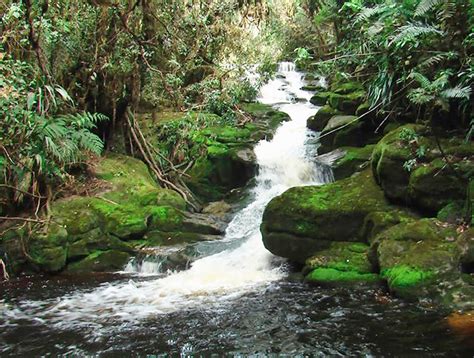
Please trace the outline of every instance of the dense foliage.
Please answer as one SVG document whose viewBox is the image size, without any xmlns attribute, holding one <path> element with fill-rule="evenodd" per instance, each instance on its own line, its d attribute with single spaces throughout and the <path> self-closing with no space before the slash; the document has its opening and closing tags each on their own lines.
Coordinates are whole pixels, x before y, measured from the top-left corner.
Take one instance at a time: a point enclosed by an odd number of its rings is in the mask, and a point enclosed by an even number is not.
<svg viewBox="0 0 474 358">
<path fill-rule="evenodd" d="M 238 80 L 246 69 L 259 55 L 250 35 L 257 25 L 252 21 L 265 12 L 265 6 L 259 3 L 229 0 L 177 1 L 152 0 L 142 1 L 121 0 L 103 1 L 34 1 L 8 1 L 0 3 L 0 36 L 2 45 L 0 49 L 0 116 L 2 120 L 0 127 L 1 148 L 0 155 L 1 207 L 14 207 L 22 203 L 39 207 L 44 196 L 50 197 L 51 185 L 57 185 L 67 179 L 71 168 L 91 154 L 100 154 L 107 139 L 122 121 L 126 108 L 135 110 L 169 107 L 177 109 L 204 109 L 222 116 L 228 120 L 235 120 L 234 107 L 239 101 L 252 99 L 256 94 L 254 86 Z"/>
<path fill-rule="evenodd" d="M 353 0 L 347 1 L 325 0 L 305 0 L 299 5 L 295 18 L 298 31 L 288 34 L 287 41 L 294 43 L 291 37 L 303 33 L 297 44 L 299 57 L 306 54 L 302 50 L 307 49 L 309 55 L 315 59 L 306 66 L 331 77 L 335 81 L 348 79 L 362 81 L 368 89 L 368 97 L 371 107 L 386 115 L 388 120 L 401 115 L 411 116 L 413 120 L 440 120 L 452 127 L 468 127 L 472 122 L 472 88 L 474 81 L 474 8 L 472 1 L 438 0 L 383 0 L 373 1 Z"/>
</svg>

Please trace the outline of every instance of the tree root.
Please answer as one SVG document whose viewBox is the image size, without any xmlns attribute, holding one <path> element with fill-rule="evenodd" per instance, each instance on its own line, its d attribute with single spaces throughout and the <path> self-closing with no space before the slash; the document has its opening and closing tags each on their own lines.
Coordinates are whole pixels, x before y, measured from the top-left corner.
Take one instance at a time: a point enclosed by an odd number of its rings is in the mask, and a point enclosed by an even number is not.
<svg viewBox="0 0 474 358">
<path fill-rule="evenodd" d="M 153 150 L 147 141 L 134 117 L 132 110 L 128 107 L 125 115 L 131 136 L 132 142 L 135 144 L 146 163 L 154 175 L 159 184 L 166 188 L 171 189 L 179 193 L 190 207 L 196 211 L 200 211 L 201 206 L 190 190 L 182 182 L 178 183 L 172 182 L 163 172 L 162 168 L 157 162 L 153 154 Z"/>
</svg>

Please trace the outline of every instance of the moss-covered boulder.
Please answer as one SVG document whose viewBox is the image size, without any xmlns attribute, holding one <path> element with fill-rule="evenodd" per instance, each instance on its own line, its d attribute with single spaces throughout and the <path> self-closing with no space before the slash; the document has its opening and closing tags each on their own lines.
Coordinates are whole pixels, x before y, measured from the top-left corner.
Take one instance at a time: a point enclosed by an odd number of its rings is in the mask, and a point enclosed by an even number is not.
<svg viewBox="0 0 474 358">
<path fill-rule="evenodd" d="M 366 283 L 378 282 L 380 280 L 368 258 L 369 245 L 361 243 L 333 242 L 328 249 L 320 251 L 314 256 L 307 259 L 305 269 L 308 273 L 306 275 L 306 281 L 321 284 L 343 284 Z"/>
<path fill-rule="evenodd" d="M 27 245 L 26 249 L 28 253 L 29 259 L 34 268 L 41 271 L 50 272 L 57 272 L 61 270 L 65 267 L 67 258 L 67 248 L 68 232 L 61 226 L 52 222 L 52 224 L 47 225 L 37 232 L 27 240 Z"/>
<path fill-rule="evenodd" d="M 468 180 L 467 181 L 468 172 L 474 169 L 474 162 L 469 163 L 467 162 L 462 165 L 457 165 L 456 172 L 450 168 L 444 159 L 438 158 L 428 163 L 421 165 L 410 173 L 410 177 L 408 185 L 408 192 L 410 204 L 414 205 L 424 211 L 434 214 L 452 201 L 461 200 L 466 199 Z M 471 169 L 467 168 L 470 164 Z"/>
<path fill-rule="evenodd" d="M 447 306 L 457 306 L 461 303 L 458 296 L 462 297 L 473 305 L 474 290 L 469 289 L 469 285 L 462 270 L 463 263 L 472 259 L 469 255 L 474 247 L 474 239 L 471 232 L 467 239 L 458 235 L 455 227 L 443 224 L 433 219 L 421 219 L 401 223 L 389 228 L 378 235 L 371 245 L 372 258 L 376 257 L 377 262 L 373 263 L 379 266 L 381 276 L 386 280 L 391 291 L 400 297 L 409 298 L 431 298 Z"/>
<path fill-rule="evenodd" d="M 382 232 L 387 229 L 400 223 L 407 223 L 419 218 L 417 215 L 407 210 L 398 208 L 393 210 L 387 211 L 376 211 L 372 212 L 365 217 L 364 222 L 362 228 L 360 232 L 360 236 L 366 239 L 370 243 Z"/>
<path fill-rule="evenodd" d="M 133 249 L 129 244 L 110 234 L 105 234 L 99 229 L 95 229 L 81 236 L 75 237 L 75 241 L 69 243 L 67 253 L 67 258 L 68 262 L 76 261 L 81 258 L 84 258 L 92 254 L 98 250 L 114 250 L 132 253 Z"/>
<path fill-rule="evenodd" d="M 73 196 L 55 201 L 51 205 L 51 221 L 28 237 L 20 232 L 14 232 L 7 245 L 2 242 L 1 248 L 7 248 L 9 257 L 20 255 L 17 261 L 21 260 L 31 268 L 45 272 L 58 272 L 66 268 L 70 271 L 104 271 L 120 269 L 138 246 L 151 246 L 146 242 L 149 237 L 148 233 L 161 233 L 162 241 L 153 243 L 160 244 L 169 237 L 178 235 L 184 241 L 192 242 L 210 239 L 223 233 L 225 228 L 220 220 L 196 214 L 191 214 L 185 211 L 186 205 L 184 201 L 177 193 L 157 186 L 144 163 L 139 160 L 121 155 L 110 155 L 98 162 L 93 171 L 96 177 L 95 182 L 101 189 L 92 196 Z M 12 245 L 13 241 L 21 244 L 22 240 L 24 245 Z"/>
<path fill-rule="evenodd" d="M 429 128 L 419 125 L 408 124 L 398 128 L 385 135 L 375 147 L 372 157 L 372 167 L 375 178 L 384 190 L 386 196 L 392 201 L 412 206 L 433 216 L 441 209 L 452 201 L 465 199 L 470 176 L 474 169 L 474 149 L 465 147 L 461 139 L 440 139 L 440 144 L 448 158 L 449 164 L 438 147 L 435 138 L 430 135 Z"/>
<path fill-rule="evenodd" d="M 413 144 L 403 139 L 405 133 L 415 133 L 412 135 L 423 136 L 427 131 L 427 127 L 412 124 L 398 128 L 384 136 L 377 144 L 372 155 L 372 167 L 374 176 L 384 191 L 387 197 L 395 201 L 407 203 L 408 199 L 408 185 L 410 177 L 409 171 L 405 169 L 404 164 L 413 157 Z"/>
<path fill-rule="evenodd" d="M 354 147 L 345 147 L 339 148 L 344 152 L 343 156 L 335 161 L 332 165 L 333 173 L 336 180 L 342 179 L 350 176 L 355 173 L 363 170 L 370 165 L 370 161 L 373 149 L 374 149 L 375 145 L 368 145 L 362 148 Z"/>
<path fill-rule="evenodd" d="M 336 115 L 340 115 L 342 113 L 328 105 L 325 105 L 319 109 L 314 116 L 309 117 L 307 121 L 307 127 L 312 130 L 317 131 L 322 131 L 332 117 Z"/>
<path fill-rule="evenodd" d="M 362 83 L 355 81 L 347 81 L 343 82 L 337 81 L 331 84 L 330 88 L 332 92 L 339 94 L 347 94 L 362 91 L 364 91 L 364 87 L 363 87 Z"/>
<path fill-rule="evenodd" d="M 352 81 L 345 82 L 336 82 L 331 85 L 329 90 L 318 92 L 310 99 L 311 103 L 318 106 L 323 106 L 327 104 L 336 109 L 346 114 L 355 114 L 359 106 L 365 101 L 366 93 L 361 83 Z"/>
<path fill-rule="evenodd" d="M 323 106 L 327 103 L 329 98 L 332 94 L 331 92 L 323 91 L 324 92 L 319 92 L 314 95 L 310 98 L 310 103 L 317 106 Z"/>
<path fill-rule="evenodd" d="M 363 90 L 357 90 L 359 91 L 352 92 L 345 94 L 334 93 L 330 95 L 327 102 L 331 107 L 335 108 L 340 111 L 347 114 L 355 114 L 359 106 L 365 101 L 366 97 L 366 92 Z"/>
<path fill-rule="evenodd" d="M 365 144 L 363 129 L 363 122 L 359 121 L 357 116 L 345 115 L 338 115 L 331 118 L 321 132 L 320 141 L 321 145 L 318 149 L 318 154 L 325 154 L 337 148 L 345 146 L 350 146 L 359 147 Z"/>
<path fill-rule="evenodd" d="M 275 130 L 282 122 L 290 119 L 288 115 L 282 112 L 276 111 L 270 106 L 256 103 L 249 103 L 242 105 L 247 117 L 250 121 L 239 127 L 228 125 L 215 126 L 196 131 L 194 135 L 194 141 L 205 148 L 204 154 L 199 155 L 191 168 L 188 172 L 189 176 L 184 179 L 189 188 L 205 202 L 221 200 L 230 190 L 243 186 L 255 175 L 257 168 L 256 159 L 252 148 L 260 139 L 271 138 Z"/>
<path fill-rule="evenodd" d="M 112 250 L 105 251 L 97 251 L 92 253 L 83 259 L 79 261 L 71 263 L 67 268 L 67 272 L 99 272 L 114 271 L 121 270 L 129 260 L 131 256 L 127 253 L 122 251 Z"/>
<path fill-rule="evenodd" d="M 337 182 L 319 186 L 294 187 L 290 189 L 270 202 L 265 210 L 261 228 L 264 244 L 267 249 L 276 255 L 302 262 L 315 253 L 328 246 L 332 241 L 365 241 L 365 238 L 359 236 L 365 217 L 370 213 L 376 211 L 387 211 L 393 209 L 387 203 L 382 192 L 373 179 L 369 169 L 352 177 Z"/>
</svg>

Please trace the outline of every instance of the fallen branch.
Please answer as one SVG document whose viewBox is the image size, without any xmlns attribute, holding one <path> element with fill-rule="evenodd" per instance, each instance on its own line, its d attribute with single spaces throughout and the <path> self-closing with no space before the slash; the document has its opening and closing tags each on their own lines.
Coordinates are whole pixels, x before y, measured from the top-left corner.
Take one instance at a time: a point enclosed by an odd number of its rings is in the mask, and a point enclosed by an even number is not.
<svg viewBox="0 0 474 358">
<path fill-rule="evenodd" d="M 34 222 L 32 223 L 47 223 L 50 221 L 48 220 L 34 219 L 30 218 L 16 217 L 10 217 L 0 216 L 0 220 L 13 221 Z"/>
<path fill-rule="evenodd" d="M 39 195 L 34 194 L 27 191 L 22 190 L 10 185 L 4 184 L 0 184 L 0 187 L 2 187 L 10 189 L 18 192 L 22 194 L 28 195 L 35 198 L 42 199 L 47 199 L 47 197 Z"/>
<path fill-rule="evenodd" d="M 8 281 L 9 279 L 9 275 L 6 269 L 6 266 L 3 260 L 1 258 L 0 260 L 0 267 L 2 268 L 3 274 L 4 279 Z"/>
<path fill-rule="evenodd" d="M 140 153 L 160 184 L 167 188 L 174 190 L 180 194 L 183 198 L 194 210 L 199 211 L 199 205 L 190 191 L 182 188 L 165 177 L 160 167 L 156 161 L 153 155 L 149 145 L 135 120 L 132 112 L 130 108 L 127 108 L 126 115 L 127 123 L 129 127 L 131 135 L 135 144 L 137 145 Z"/>
</svg>

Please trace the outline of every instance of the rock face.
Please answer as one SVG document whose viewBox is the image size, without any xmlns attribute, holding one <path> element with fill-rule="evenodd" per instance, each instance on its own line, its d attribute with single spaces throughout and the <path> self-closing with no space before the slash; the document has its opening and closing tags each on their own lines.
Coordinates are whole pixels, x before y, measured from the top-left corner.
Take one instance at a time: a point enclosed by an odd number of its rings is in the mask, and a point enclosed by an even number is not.
<svg viewBox="0 0 474 358">
<path fill-rule="evenodd" d="M 468 149 L 460 140 L 441 139 L 441 146 L 445 148 L 445 153 L 450 156 L 450 165 L 446 162 L 438 148 L 435 140 L 429 133 L 427 128 L 423 126 L 410 124 L 398 128 L 390 132 L 375 146 L 372 157 L 372 170 L 377 181 L 383 189 L 386 197 L 394 202 L 410 205 L 429 214 L 434 215 L 445 206 L 451 202 L 465 199 L 470 175 L 474 169 L 474 149 Z"/>
<path fill-rule="evenodd" d="M 273 110 L 271 106 L 254 103 L 243 105 L 243 108 L 253 120 L 241 127 L 227 126 L 212 127 L 197 131 L 194 135 L 194 141 L 205 148 L 205 154 L 200 156 L 188 172 L 190 176 L 184 180 L 189 188 L 205 202 L 221 200 L 230 190 L 244 186 L 256 173 L 257 167 L 253 146 L 260 140 L 266 138 L 271 138 L 278 125 L 282 122 L 290 119 L 287 114 Z"/>
<path fill-rule="evenodd" d="M 474 286 L 472 286 L 472 279 L 468 273 L 463 272 L 463 267 L 470 267 L 474 261 L 472 254 L 474 249 L 474 233 L 472 229 L 459 236 L 456 232 L 455 227 L 443 224 L 433 219 L 422 219 L 405 222 L 391 227 L 377 235 L 371 245 L 371 258 L 380 269 L 380 274 L 387 282 L 390 290 L 396 295 L 406 298 L 418 298 L 429 297 L 452 309 L 474 309 Z"/>
<path fill-rule="evenodd" d="M 322 131 L 332 117 L 336 115 L 340 115 L 342 113 L 328 105 L 325 105 L 319 109 L 314 116 L 308 118 L 307 123 L 307 127 L 315 131 Z"/>
<path fill-rule="evenodd" d="M 370 162 L 373 150 L 376 145 L 368 145 L 362 148 L 352 147 L 345 147 L 339 148 L 345 152 L 343 156 L 335 161 L 332 165 L 333 173 L 336 180 L 342 179 L 350 176 L 356 172 L 361 171 L 370 166 Z"/>
<path fill-rule="evenodd" d="M 318 251 L 329 246 L 332 241 L 346 241 L 350 242 L 359 241 L 364 242 L 365 240 L 359 233 L 368 214 L 375 211 L 387 211 L 392 209 L 386 201 L 382 192 L 373 179 L 369 169 L 358 175 L 334 183 L 318 186 L 297 187 L 290 189 L 270 202 L 264 212 L 261 229 L 265 247 L 274 254 L 303 263 L 309 257 Z"/>
</svg>

